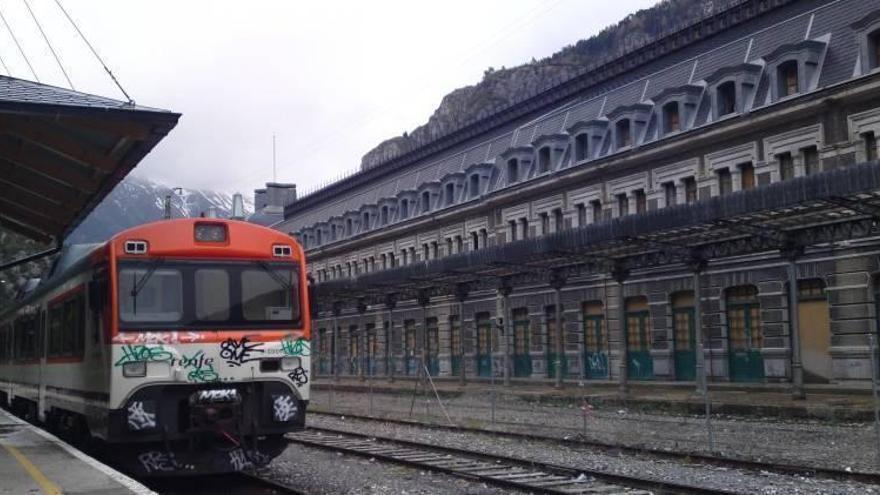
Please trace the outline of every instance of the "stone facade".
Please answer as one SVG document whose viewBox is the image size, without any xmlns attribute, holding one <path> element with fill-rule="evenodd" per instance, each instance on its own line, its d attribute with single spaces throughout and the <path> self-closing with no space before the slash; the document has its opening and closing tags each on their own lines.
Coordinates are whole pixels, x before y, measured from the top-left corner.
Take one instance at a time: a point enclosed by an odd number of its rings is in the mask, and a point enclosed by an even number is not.
<svg viewBox="0 0 880 495">
<path fill-rule="evenodd" d="M 372 168 L 290 205 L 279 228 L 297 236 L 307 249 L 311 276 L 318 284 L 576 228 L 619 217 L 701 200 L 877 159 L 880 126 L 880 9 L 871 1 L 843 0 L 836 2 L 794 2 L 644 63 L 602 85 L 584 88 L 579 98 L 557 103 L 526 119 L 502 120 L 426 158 Z M 569 280 L 558 292 L 543 284 L 515 287 L 507 300 L 496 291 L 470 292 L 461 305 L 453 294 L 432 298 L 424 308 L 416 301 L 319 312 L 313 319 L 318 373 L 412 375 L 424 356 L 438 377 L 460 375 L 459 362 L 470 379 L 494 375 L 533 380 L 551 379 L 561 364 L 566 379 L 616 380 L 626 373 L 633 380 L 694 381 L 697 346 L 692 329 L 694 277 L 685 267 L 666 266 L 634 271 L 620 284 L 608 274 Z M 775 251 L 710 261 L 700 276 L 700 322 L 706 373 L 712 380 L 776 383 L 793 380 L 790 290 L 797 290 L 806 382 L 856 384 L 870 378 L 869 336 L 876 334 L 875 292 L 880 245 L 875 238 L 830 245 L 809 246 L 795 261 L 798 288 L 788 288 L 789 259 Z M 560 305 L 563 356 L 556 356 L 556 304 Z M 503 324 L 506 315 L 515 315 L 509 326 Z"/>
</svg>

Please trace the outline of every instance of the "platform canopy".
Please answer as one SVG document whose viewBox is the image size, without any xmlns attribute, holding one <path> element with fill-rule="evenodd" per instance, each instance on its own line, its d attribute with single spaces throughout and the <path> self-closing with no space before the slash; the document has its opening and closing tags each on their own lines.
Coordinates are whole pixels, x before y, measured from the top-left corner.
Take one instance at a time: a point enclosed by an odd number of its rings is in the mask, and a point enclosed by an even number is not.
<svg viewBox="0 0 880 495">
<path fill-rule="evenodd" d="M 355 300 L 368 304 L 380 304 L 391 295 L 401 300 L 453 294 L 464 284 L 470 290 L 499 288 L 538 283 L 552 284 L 574 278 L 599 274 L 624 277 L 631 271 L 668 265 L 686 265 L 693 269 L 717 259 L 773 251 L 795 257 L 811 246 L 834 244 L 880 236 L 880 161 L 854 165 L 695 202 L 626 216 L 535 238 L 511 242 L 483 249 L 344 279 L 319 283 L 313 288 L 316 301 L 321 309 Z"/>
<path fill-rule="evenodd" d="M 178 122 L 179 114 L 10 77 L 0 76 L 0 226 L 38 241 L 60 243 Z"/>
</svg>

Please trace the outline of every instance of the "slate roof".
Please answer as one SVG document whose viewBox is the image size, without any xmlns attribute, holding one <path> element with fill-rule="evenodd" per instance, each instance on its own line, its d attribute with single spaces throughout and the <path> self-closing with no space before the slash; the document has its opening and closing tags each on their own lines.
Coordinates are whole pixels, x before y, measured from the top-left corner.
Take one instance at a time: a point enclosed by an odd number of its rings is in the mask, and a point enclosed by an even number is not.
<svg viewBox="0 0 880 495">
<path fill-rule="evenodd" d="M 43 106 L 61 106 L 82 109 L 86 108 L 104 110 L 113 109 L 129 111 L 137 111 L 171 113 L 165 110 L 129 104 L 128 102 L 113 99 L 31 81 L 0 75 L 0 107 L 33 104 Z"/>
<path fill-rule="evenodd" d="M 830 38 L 820 75 L 819 89 L 852 78 L 858 49 L 851 24 L 880 7 L 875 0 L 802 0 L 792 3 L 710 37 L 685 46 L 665 56 L 656 58 L 608 82 L 588 88 L 576 97 L 544 112 L 542 116 L 511 122 L 500 132 L 470 140 L 466 147 L 487 149 L 487 161 L 492 161 L 508 147 L 529 146 L 538 135 L 560 132 L 580 121 L 588 121 L 607 115 L 620 107 L 641 103 L 668 88 L 699 83 L 719 69 L 756 61 L 782 45 L 807 39 Z M 439 180 L 446 174 L 458 171 L 477 161 L 474 152 L 465 153 L 460 145 L 428 160 L 410 164 L 405 170 L 419 170 L 418 181 Z M 337 214 L 342 201 L 331 200 L 301 211 L 294 207 L 280 228 L 293 233 Z M 383 191 L 387 182 L 395 182 L 408 172 L 399 172 L 373 181 L 344 195 L 349 198 L 367 198 L 356 191 Z M 696 125 L 704 125 L 709 113 L 702 104 Z M 493 191 L 506 186 L 504 180 L 495 180 L 492 184 Z M 752 109 L 765 105 L 765 100 L 759 97 Z M 424 174 L 425 169 L 436 169 L 440 175 Z M 498 174 L 504 174 L 504 167 L 499 167 Z"/>
</svg>

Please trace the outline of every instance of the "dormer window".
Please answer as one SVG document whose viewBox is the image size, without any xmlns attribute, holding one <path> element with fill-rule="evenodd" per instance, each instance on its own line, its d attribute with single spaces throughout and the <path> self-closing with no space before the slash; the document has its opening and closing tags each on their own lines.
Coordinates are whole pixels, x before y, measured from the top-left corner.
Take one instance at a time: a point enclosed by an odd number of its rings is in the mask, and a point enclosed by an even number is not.
<svg viewBox="0 0 880 495">
<path fill-rule="evenodd" d="M 430 192 L 425 190 L 422 194 L 421 205 L 421 212 L 429 212 L 431 209 Z"/>
<path fill-rule="evenodd" d="M 400 219 L 402 220 L 408 218 L 409 214 L 409 200 L 402 200 L 399 204 Z"/>
<path fill-rule="evenodd" d="M 362 227 L 363 231 L 365 231 L 369 230 L 370 226 L 370 216 L 369 212 L 364 212 L 362 216 Z"/>
<path fill-rule="evenodd" d="M 322 234 L 322 230 L 317 230 L 316 235 L 316 241 L 317 245 L 321 245 L 323 243 Z"/>
<path fill-rule="evenodd" d="M 717 109 L 719 117 L 734 113 L 736 112 L 736 89 L 735 82 L 729 81 L 719 85 L 717 89 Z"/>
<path fill-rule="evenodd" d="M 445 206 L 451 206 L 454 202 L 454 183 L 448 183 L 445 187 Z"/>
<path fill-rule="evenodd" d="M 589 135 L 585 133 L 580 133 L 575 138 L 575 155 L 576 161 L 582 161 L 588 159 L 589 155 Z"/>
<path fill-rule="evenodd" d="M 630 119 L 621 119 L 615 124 L 616 144 L 618 150 L 632 145 L 631 124 Z"/>
<path fill-rule="evenodd" d="M 539 173 L 549 172 L 551 165 L 551 150 L 549 146 L 544 146 L 539 149 L 538 154 L 538 165 Z"/>
<path fill-rule="evenodd" d="M 346 236 L 351 236 L 353 232 L 353 222 L 351 218 L 347 218 L 349 219 L 346 219 Z"/>
<path fill-rule="evenodd" d="M 681 131 L 681 127 L 679 107 L 679 103 L 677 101 L 673 101 L 666 104 L 663 108 L 664 134 Z"/>
<path fill-rule="evenodd" d="M 389 217 L 389 211 L 387 206 L 383 206 L 381 210 L 381 221 L 382 225 L 386 225 L 388 223 Z"/>
<path fill-rule="evenodd" d="M 778 93 L 780 98 L 796 94 L 799 92 L 798 75 L 798 64 L 796 60 L 790 60 L 779 65 L 777 69 L 777 75 Z"/>
<path fill-rule="evenodd" d="M 507 161 L 507 180 L 508 184 L 512 184 L 519 181 L 519 162 L 515 157 Z"/>
<path fill-rule="evenodd" d="M 873 69 L 880 67 L 880 27 L 868 35 L 868 51 L 870 68 Z"/>
<path fill-rule="evenodd" d="M 480 178 L 478 174 L 471 174 L 469 181 L 469 197 L 474 198 L 478 197 L 480 192 L 479 188 Z"/>
</svg>

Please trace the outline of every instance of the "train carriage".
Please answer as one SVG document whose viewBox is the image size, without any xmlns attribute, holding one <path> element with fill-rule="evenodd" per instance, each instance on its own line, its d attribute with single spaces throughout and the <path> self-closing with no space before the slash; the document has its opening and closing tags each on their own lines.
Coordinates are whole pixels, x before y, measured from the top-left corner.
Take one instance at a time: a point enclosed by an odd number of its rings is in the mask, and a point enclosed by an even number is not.
<svg viewBox="0 0 880 495">
<path fill-rule="evenodd" d="M 0 403 L 28 419 L 44 422 L 49 428 L 71 436 L 90 435 L 113 449 L 113 458 L 132 472 L 151 475 L 235 471 L 267 462 L 284 450 L 283 433 L 302 429 L 309 397 L 310 320 L 303 251 L 296 241 L 275 230 L 243 222 L 217 219 L 180 219 L 152 223 L 126 230 L 104 244 L 67 247 L 48 277 L 0 315 Z"/>
</svg>

